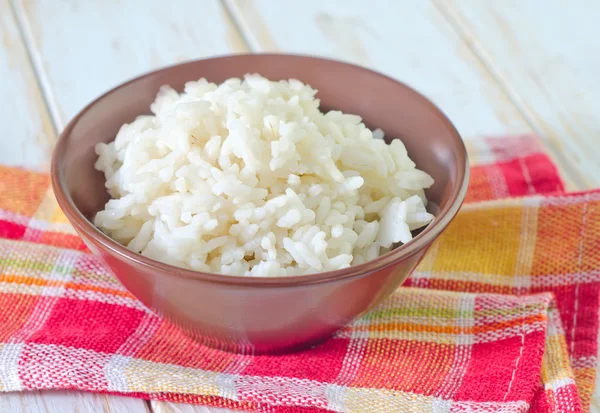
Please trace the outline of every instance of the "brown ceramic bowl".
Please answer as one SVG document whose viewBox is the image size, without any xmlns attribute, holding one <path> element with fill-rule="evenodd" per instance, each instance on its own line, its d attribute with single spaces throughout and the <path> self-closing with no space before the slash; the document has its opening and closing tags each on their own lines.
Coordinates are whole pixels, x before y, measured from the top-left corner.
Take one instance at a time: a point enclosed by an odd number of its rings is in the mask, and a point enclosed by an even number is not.
<svg viewBox="0 0 600 413">
<path fill-rule="evenodd" d="M 402 83 L 367 69 L 335 61 L 303 56 L 265 54 L 229 56 L 190 62 L 159 70 L 134 79 L 108 92 L 83 109 L 66 127 L 55 149 L 52 161 L 52 183 L 58 202 L 72 224 L 94 254 L 101 258 L 123 285 L 146 306 L 175 323 L 191 335 L 211 346 L 235 351 L 260 353 L 294 350 L 323 341 L 345 325 L 363 314 L 395 290 L 415 268 L 431 244 L 447 226 L 458 211 L 466 193 L 469 167 L 465 148 L 457 131 L 445 116 L 427 99 Z M 336 109 L 362 116 L 367 126 L 382 128 L 386 136 L 401 138 L 418 167 L 433 176 L 436 184 L 426 192 L 429 200 L 438 205 L 436 219 L 410 242 L 370 262 L 346 269 L 303 276 L 266 278 L 239 277 L 196 272 L 167 265 L 130 251 L 112 240 L 93 225 L 91 219 L 109 198 L 104 186 L 104 176 L 94 169 L 96 143 L 112 141 L 121 125 L 147 112 L 160 86 L 167 83 L 181 91 L 185 82 L 205 77 L 211 82 L 221 82 L 230 77 L 240 77 L 247 73 L 259 73 L 272 80 L 296 78 L 315 87 L 323 109 Z"/>
</svg>

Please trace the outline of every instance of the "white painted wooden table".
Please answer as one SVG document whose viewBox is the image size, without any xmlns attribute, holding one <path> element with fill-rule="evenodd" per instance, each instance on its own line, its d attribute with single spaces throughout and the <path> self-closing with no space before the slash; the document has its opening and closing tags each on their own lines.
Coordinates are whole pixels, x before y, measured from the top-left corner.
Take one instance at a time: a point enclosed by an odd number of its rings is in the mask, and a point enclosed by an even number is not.
<svg viewBox="0 0 600 413">
<path fill-rule="evenodd" d="M 324 55 L 365 65 L 407 82 L 426 94 L 446 112 L 467 140 L 490 134 L 534 132 L 541 136 L 571 189 L 600 186 L 600 164 L 597 160 L 600 141 L 600 116 L 597 108 L 600 101 L 600 32 L 597 21 L 600 11 L 599 0 L 387 0 L 289 1 L 265 0 L 184 0 L 164 2 L 160 0 L 91 1 L 79 0 L 0 0 L 0 163 L 47 171 L 53 143 L 68 120 L 89 101 L 109 88 L 148 70 L 186 60 L 231 53 L 274 51 Z M 102 395 L 66 392 L 35 392 L 0 396 L 0 412 L 216 412 L 224 410 Z M 592 409 L 600 409 L 597 390 Z"/>
</svg>

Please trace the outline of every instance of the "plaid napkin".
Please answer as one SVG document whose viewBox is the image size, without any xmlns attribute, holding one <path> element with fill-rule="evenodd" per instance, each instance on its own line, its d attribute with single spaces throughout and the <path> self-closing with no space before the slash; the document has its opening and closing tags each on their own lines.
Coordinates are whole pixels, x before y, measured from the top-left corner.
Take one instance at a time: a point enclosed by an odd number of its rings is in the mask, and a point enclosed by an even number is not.
<svg viewBox="0 0 600 413">
<path fill-rule="evenodd" d="M 185 337 L 177 328 L 146 310 L 89 253 L 57 207 L 46 175 L 0 167 L 0 390 L 74 389 L 264 412 L 575 412 L 588 411 L 596 377 L 600 272 L 600 191 L 566 194 L 554 166 L 532 136 L 485 138 L 469 149 L 473 164 L 468 203 L 405 285 L 366 316 L 347 327 L 323 345 L 302 352 L 281 356 L 237 355 L 204 347 Z"/>
</svg>

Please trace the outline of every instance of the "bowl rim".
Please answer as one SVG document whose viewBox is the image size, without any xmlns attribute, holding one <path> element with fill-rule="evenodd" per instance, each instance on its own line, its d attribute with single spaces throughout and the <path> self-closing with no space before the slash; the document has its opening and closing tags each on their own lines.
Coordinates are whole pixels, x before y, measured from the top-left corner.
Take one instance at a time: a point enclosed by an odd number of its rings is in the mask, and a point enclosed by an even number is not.
<svg viewBox="0 0 600 413">
<path fill-rule="evenodd" d="M 401 261 L 415 254 L 433 242 L 455 217 L 465 198 L 469 179 L 470 169 L 468 156 L 465 145 L 458 131 L 445 114 L 425 96 L 404 83 L 374 70 L 365 67 L 334 59 L 299 54 L 277 53 L 243 53 L 245 54 L 223 55 L 202 59 L 196 59 L 162 67 L 135 77 L 112 88 L 95 99 L 78 112 L 66 126 L 60 135 L 53 151 L 51 163 L 51 180 L 54 193 L 59 205 L 75 229 L 93 239 L 111 254 L 149 270 L 157 271 L 172 275 L 213 283 L 243 286 L 270 286 L 275 287 L 298 286 L 356 277 L 370 273 Z M 128 249 L 123 245 L 113 240 L 90 222 L 77 208 L 67 190 L 59 167 L 60 159 L 69 136 L 81 117 L 99 102 L 117 90 L 148 77 L 186 65 L 194 65 L 204 61 L 225 60 L 237 60 L 250 57 L 257 58 L 296 58 L 327 62 L 334 65 L 349 66 L 358 72 L 365 72 L 401 87 L 409 92 L 423 103 L 425 108 L 440 119 L 452 134 L 459 151 L 464 155 L 459 160 L 464 158 L 464 167 L 460 168 L 460 161 L 457 166 L 458 181 L 462 183 L 452 191 L 449 201 L 430 224 L 410 242 L 372 260 L 361 264 L 342 269 L 303 275 L 267 277 L 242 276 L 203 272 L 178 267 L 149 258 Z"/>
</svg>

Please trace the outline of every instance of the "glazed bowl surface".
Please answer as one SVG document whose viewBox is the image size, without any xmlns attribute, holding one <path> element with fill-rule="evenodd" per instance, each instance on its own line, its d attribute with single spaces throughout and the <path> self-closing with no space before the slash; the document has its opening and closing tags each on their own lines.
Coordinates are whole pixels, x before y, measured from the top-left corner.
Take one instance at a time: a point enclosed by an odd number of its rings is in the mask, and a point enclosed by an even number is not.
<svg viewBox="0 0 600 413">
<path fill-rule="evenodd" d="M 366 312 L 394 291 L 412 272 L 433 242 L 447 226 L 458 211 L 465 197 L 469 167 L 465 147 L 458 133 L 449 120 L 427 99 L 406 85 L 368 69 L 336 61 L 306 56 L 263 54 L 228 56 L 188 62 L 149 73 L 114 88 L 84 108 L 65 128 L 55 149 L 52 161 L 52 183 L 57 200 L 71 223 L 93 253 L 98 256 L 127 289 L 147 307 L 176 324 L 192 337 L 210 346 L 232 351 L 248 353 L 284 352 L 303 348 L 325 340 L 341 328 Z M 387 138 L 401 138 L 412 160 L 435 179 L 435 183 L 426 193 L 435 219 L 410 242 L 370 262 L 341 270 L 301 276 L 260 278 L 203 273 L 170 266 L 133 252 L 109 238 L 92 224 L 93 215 L 103 208 L 109 197 L 104 185 L 104 175 L 94 169 L 96 143 L 113 141 L 122 124 L 133 121 L 138 115 L 147 114 L 160 86 L 169 85 L 181 91 L 186 82 L 204 77 L 211 82 L 219 83 L 231 77 L 241 77 L 247 73 L 258 73 L 272 80 L 295 78 L 315 88 L 323 111 L 334 109 L 362 116 L 368 128 L 382 128 Z"/>
</svg>

